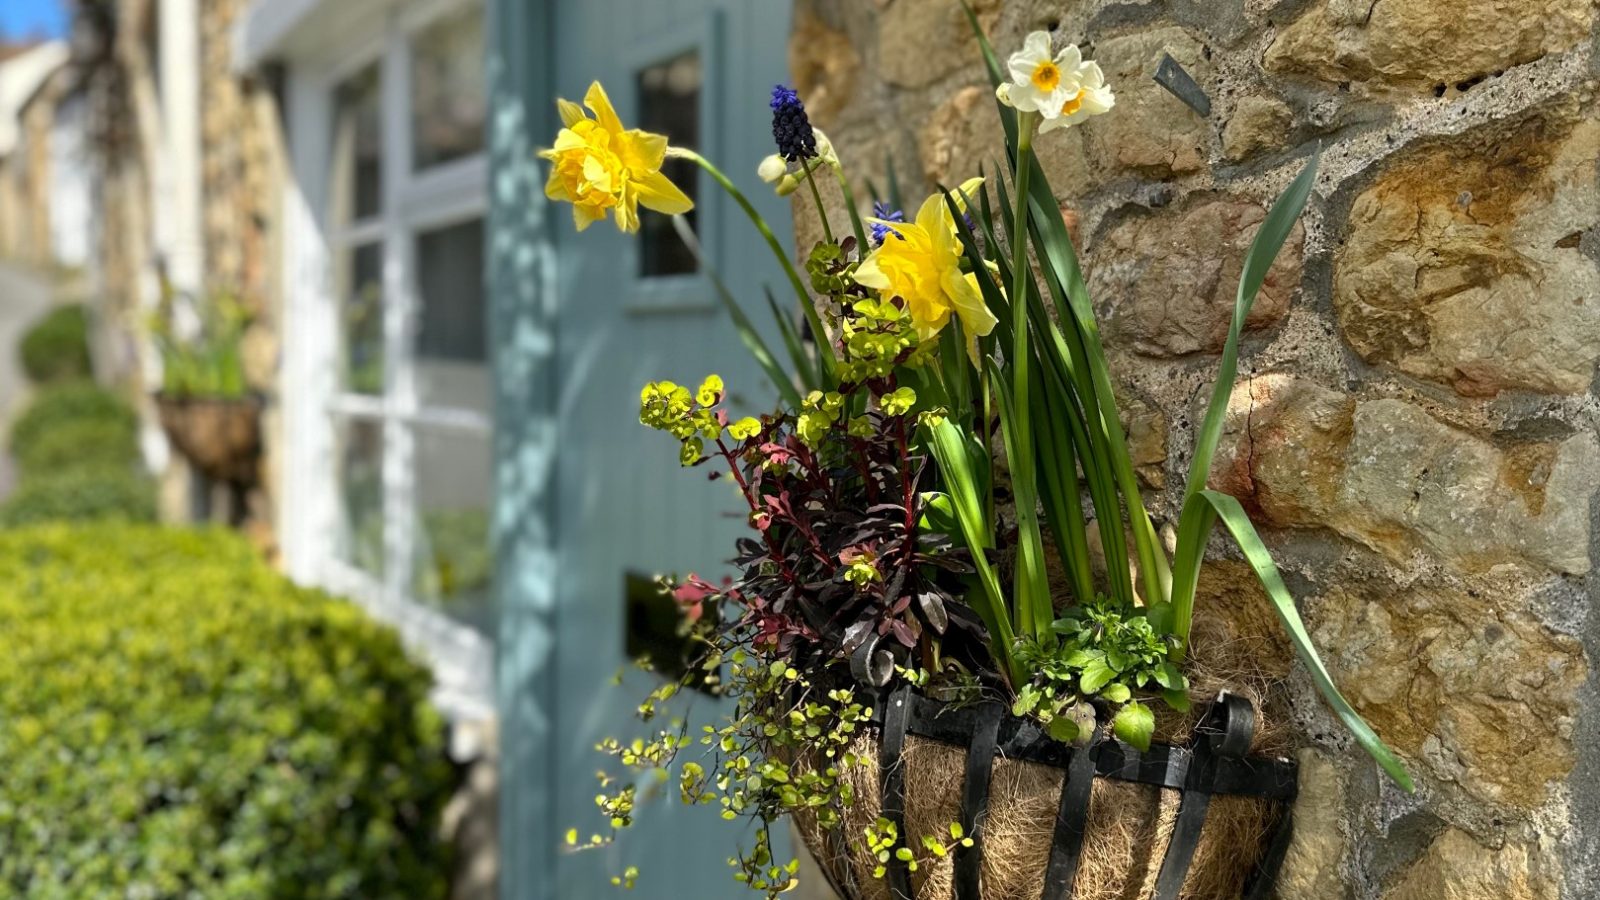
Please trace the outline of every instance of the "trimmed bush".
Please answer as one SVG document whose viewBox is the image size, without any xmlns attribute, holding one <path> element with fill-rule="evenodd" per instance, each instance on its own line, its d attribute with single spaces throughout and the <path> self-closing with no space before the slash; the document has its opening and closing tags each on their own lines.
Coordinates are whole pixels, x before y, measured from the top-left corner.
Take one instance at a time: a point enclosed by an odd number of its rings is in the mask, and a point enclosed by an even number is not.
<svg viewBox="0 0 1600 900">
<path fill-rule="evenodd" d="M 20 344 L 22 366 L 29 378 L 38 385 L 88 378 L 93 373 L 88 338 L 88 313 L 84 305 L 74 304 L 55 308 L 27 331 Z"/>
<path fill-rule="evenodd" d="M 129 434 L 137 434 L 137 419 L 135 411 L 121 396 L 88 382 L 61 385 L 42 391 L 29 405 L 13 425 L 10 444 L 13 454 L 20 458 L 30 455 L 34 450 L 33 444 L 66 424 L 91 420 L 125 428 Z"/>
<path fill-rule="evenodd" d="M 346 603 L 293 585 L 268 568 L 242 540 L 226 532 L 101 524 L 85 527 L 51 526 L 0 533 L 0 684 L 0 817 L 0 894 L 36 898 L 426 898 L 446 896 L 450 853 L 440 837 L 440 817 L 456 781 L 443 752 L 443 724 L 425 701 L 430 676 L 407 658 L 394 634 Z"/>
<path fill-rule="evenodd" d="M 101 468 L 120 467 L 130 470 L 140 457 L 137 435 L 132 427 L 120 420 L 85 418 L 65 421 L 27 441 L 13 453 L 16 462 L 26 476 L 45 476 L 65 468 Z"/>
<path fill-rule="evenodd" d="M 14 527 L 54 521 L 79 522 L 106 520 L 129 522 L 154 522 L 158 516 L 154 482 L 125 463 L 119 466 L 71 466 L 55 471 L 26 475 L 0 509 L 0 527 Z"/>
<path fill-rule="evenodd" d="M 11 436 L 11 449 L 21 471 L 20 483 L 0 509 L 0 526 L 11 527 L 58 520 L 79 522 L 100 519 L 140 522 L 154 521 L 157 515 L 154 481 L 140 468 L 135 411 L 120 396 L 88 382 L 59 385 L 42 391 L 16 421 Z"/>
</svg>

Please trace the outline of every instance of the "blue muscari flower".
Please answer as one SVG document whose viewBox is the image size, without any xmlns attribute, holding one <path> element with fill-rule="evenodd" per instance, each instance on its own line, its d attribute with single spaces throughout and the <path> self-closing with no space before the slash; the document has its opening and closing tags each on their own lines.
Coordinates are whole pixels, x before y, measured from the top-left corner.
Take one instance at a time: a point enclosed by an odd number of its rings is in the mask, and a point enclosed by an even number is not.
<svg viewBox="0 0 1600 900">
<path fill-rule="evenodd" d="M 772 125 L 773 138 L 781 155 L 791 161 L 798 162 L 810 159 L 817 155 L 816 142 L 813 130 L 802 102 L 794 90 L 780 84 L 773 87 L 770 105 L 773 114 Z"/>
<path fill-rule="evenodd" d="M 873 207 L 872 217 L 888 222 L 902 223 L 905 221 L 903 211 L 897 209 L 891 210 L 887 202 L 874 202 Z M 874 246 L 880 246 L 891 232 L 898 238 L 903 239 L 899 234 L 893 231 L 889 226 L 875 222 L 871 224 L 871 240 Z"/>
</svg>

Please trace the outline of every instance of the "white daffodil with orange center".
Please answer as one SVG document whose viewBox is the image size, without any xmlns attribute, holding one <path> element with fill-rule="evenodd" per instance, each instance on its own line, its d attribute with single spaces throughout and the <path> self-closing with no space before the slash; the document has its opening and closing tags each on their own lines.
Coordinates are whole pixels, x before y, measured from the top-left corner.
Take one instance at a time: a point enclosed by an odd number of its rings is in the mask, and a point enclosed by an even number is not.
<svg viewBox="0 0 1600 900">
<path fill-rule="evenodd" d="M 601 84 L 592 83 L 583 102 L 595 116 L 591 120 L 575 102 L 557 100 L 563 126 L 553 147 L 539 154 L 553 164 L 546 187 L 547 198 L 573 203 L 576 226 L 581 231 L 612 212 L 619 230 L 629 234 L 639 229 L 638 205 L 669 215 L 689 212 L 694 203 L 660 171 L 669 144 L 666 136 L 623 127 Z"/>
<path fill-rule="evenodd" d="M 886 228 L 895 237 L 889 237 L 856 268 L 855 279 L 859 284 L 878 291 L 884 299 L 901 298 L 909 311 L 921 342 L 938 336 L 953 314 L 959 318 L 966 336 L 969 356 L 977 364 L 977 337 L 989 335 L 998 320 L 984 303 L 975 275 L 961 271 L 962 247 L 944 195 L 934 194 L 925 201 L 912 224 L 873 219 L 866 220 Z M 966 197 L 982 187 L 982 179 L 973 179 L 963 184 L 955 196 L 963 209 Z"/>
<path fill-rule="evenodd" d="M 1097 62 L 1083 60 L 1080 49 L 1071 44 L 1052 56 L 1050 35 L 1043 30 L 1029 34 L 1022 50 L 1011 55 L 1007 64 L 1010 80 L 1000 85 L 996 94 L 1002 102 L 1022 112 L 1037 113 L 1041 119 L 1039 131 L 1044 133 L 1108 111 L 1113 107 L 1115 99 Z"/>
</svg>

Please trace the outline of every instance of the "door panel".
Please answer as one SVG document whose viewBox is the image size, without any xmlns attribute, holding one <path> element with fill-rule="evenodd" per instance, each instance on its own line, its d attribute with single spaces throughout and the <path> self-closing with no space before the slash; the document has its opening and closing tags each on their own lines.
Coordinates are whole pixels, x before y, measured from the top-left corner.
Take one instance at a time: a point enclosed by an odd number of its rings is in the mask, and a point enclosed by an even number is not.
<svg viewBox="0 0 1600 900">
<path fill-rule="evenodd" d="M 650 225 L 633 237 L 600 223 L 581 234 L 558 227 L 560 293 L 557 326 L 560 452 L 557 464 L 556 779 L 556 831 L 575 826 L 584 836 L 604 825 L 595 806 L 596 742 L 611 735 L 623 740 L 644 732 L 631 712 L 656 679 L 628 666 L 624 598 L 627 575 L 695 572 L 719 577 L 743 524 L 732 488 L 679 468 L 675 442 L 637 423 L 638 391 L 645 381 L 665 378 L 694 387 L 709 372 L 721 374 L 746 413 L 770 407 L 775 394 L 746 355 L 707 281 L 679 252 L 669 222 L 652 212 L 641 212 Z M 785 79 L 788 0 L 556 0 L 555 67 L 559 96 L 580 100 L 591 80 L 602 80 L 625 123 L 678 132 L 742 184 L 781 233 L 788 232 L 788 210 L 753 175 L 767 148 L 770 85 Z M 636 824 L 615 848 L 559 856 L 554 897 L 581 898 L 605 895 L 608 877 L 633 864 L 642 872 L 634 895 L 647 898 L 736 897 L 742 893 L 725 862 L 735 842 L 749 846 L 753 837 L 712 808 L 684 809 L 669 785 L 665 795 L 642 805 Z M 699 179 L 694 224 L 706 249 L 756 320 L 763 319 L 762 283 L 781 284 L 782 276 L 755 235 L 708 180 Z M 717 713 L 714 703 L 697 699 L 692 733 Z M 612 676 L 626 669 L 622 688 L 611 686 Z M 650 98 L 650 112 L 642 113 L 641 95 Z"/>
</svg>

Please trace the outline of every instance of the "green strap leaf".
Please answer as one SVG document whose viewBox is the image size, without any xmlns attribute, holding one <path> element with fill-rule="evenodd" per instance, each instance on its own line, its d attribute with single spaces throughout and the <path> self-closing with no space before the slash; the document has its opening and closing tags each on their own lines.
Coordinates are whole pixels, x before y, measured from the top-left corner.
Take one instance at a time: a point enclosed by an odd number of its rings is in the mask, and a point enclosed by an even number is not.
<svg viewBox="0 0 1600 900">
<path fill-rule="evenodd" d="M 797 409 L 801 404 L 801 398 L 789 374 L 785 372 L 768 346 L 730 292 L 718 271 L 704 255 L 694 233 L 682 215 L 673 215 L 671 219 L 677 234 L 710 280 L 719 299 L 731 318 L 740 340 L 788 405 Z"/>
<path fill-rule="evenodd" d="M 1001 433 L 1007 457 L 1011 464 L 1012 486 L 1018 535 L 1011 611 L 1015 618 L 1016 631 L 1042 641 L 1054 641 L 1049 626 L 1054 617 L 1043 555 L 1043 542 L 1038 513 L 1038 492 L 1033 467 L 1023 468 L 1016 465 L 1023 453 L 1032 453 L 1032 444 L 1021 444 L 1025 438 L 1021 424 L 1021 414 L 1011 388 L 993 364 L 989 362 L 990 379 L 995 384 L 1001 403 Z"/>
<path fill-rule="evenodd" d="M 988 537 L 993 531 L 984 511 L 983 488 L 974 474 L 966 440 L 960 428 L 947 420 L 928 428 L 930 438 L 928 445 L 937 463 L 963 537 L 972 554 L 982 589 L 968 600 L 991 633 L 989 644 L 997 656 L 997 663 L 1015 685 L 1024 684 L 1029 680 L 1020 669 L 1012 654 L 1015 636 L 1006 613 L 1005 599 L 997 573 L 987 559 Z"/>
<path fill-rule="evenodd" d="M 1304 209 L 1315 181 L 1321 151 L 1314 153 L 1301 172 L 1275 203 L 1258 230 L 1243 266 L 1233 316 L 1206 415 L 1197 437 L 1186 489 L 1186 498 L 1204 490 L 1222 429 L 1227 406 L 1237 374 L 1238 347 L 1243 329 L 1259 290 L 1273 263 Z"/>
<path fill-rule="evenodd" d="M 1414 783 L 1400 760 L 1340 693 L 1323 664 L 1300 617 L 1296 606 L 1269 552 L 1237 498 L 1217 491 L 1202 490 L 1191 498 L 1184 511 L 1184 521 L 1193 519 L 1200 523 L 1198 545 L 1203 547 L 1215 522 L 1221 518 L 1265 589 L 1298 657 L 1309 671 L 1319 692 L 1356 740 L 1397 784 L 1408 792 L 1414 791 Z"/>
<path fill-rule="evenodd" d="M 801 386 L 804 391 L 820 389 L 822 385 L 815 380 L 816 367 L 811 357 L 806 351 L 794 324 L 778 303 L 769 286 L 764 286 L 768 305 Z"/>
</svg>

